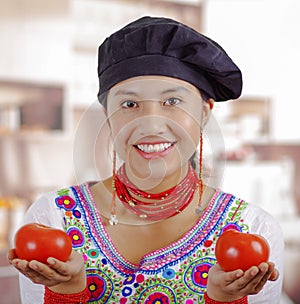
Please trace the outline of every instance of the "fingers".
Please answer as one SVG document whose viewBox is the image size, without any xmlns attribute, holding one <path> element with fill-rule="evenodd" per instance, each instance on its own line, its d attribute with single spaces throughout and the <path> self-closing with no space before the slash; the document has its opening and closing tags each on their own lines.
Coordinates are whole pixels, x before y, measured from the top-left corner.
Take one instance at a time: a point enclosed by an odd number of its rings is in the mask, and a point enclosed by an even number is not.
<svg viewBox="0 0 300 304">
<path fill-rule="evenodd" d="M 52 269 L 63 275 L 67 275 L 68 274 L 73 275 L 79 272 L 81 270 L 80 269 L 84 268 L 84 263 L 82 255 L 75 251 L 72 251 L 68 261 L 66 263 L 56 259 L 52 258 L 48 258 L 47 262 L 48 262 Z"/>
<path fill-rule="evenodd" d="M 84 267 L 84 263 L 82 255 L 73 250 L 67 262 L 63 262 L 52 257 L 48 258 L 47 265 L 39 262 L 35 260 L 30 261 L 30 262 L 16 258 L 15 251 L 11 249 L 8 254 L 8 258 L 11 265 L 15 267 L 18 271 L 32 280 L 32 281 L 44 284 L 50 282 L 51 285 L 55 281 L 64 282 L 70 279 L 71 276 L 80 272 Z"/>
<path fill-rule="evenodd" d="M 222 288 L 223 289 L 228 289 L 229 292 L 235 288 L 237 284 L 235 282 L 244 276 L 244 272 L 240 269 L 229 272 L 224 272 L 221 267 L 217 264 L 210 268 L 209 272 L 209 276 L 210 280 L 213 284 Z"/>
<path fill-rule="evenodd" d="M 279 273 L 277 269 L 275 267 L 274 263 L 270 262 L 268 262 L 269 268 L 269 272 L 270 274 L 268 280 L 272 281 L 276 281 L 279 277 Z"/>
<path fill-rule="evenodd" d="M 66 263 L 60 261 L 55 259 L 56 258 L 48 258 L 48 260 L 47 261 L 52 269 L 64 276 L 68 274 L 68 269 L 66 265 Z"/>
<path fill-rule="evenodd" d="M 256 278 L 252 280 L 254 281 L 250 283 L 252 284 L 254 291 L 255 289 L 255 293 L 257 293 L 263 288 L 265 284 L 268 280 L 272 272 L 273 271 L 270 271 L 268 267 L 265 267 L 265 264 L 262 268 L 261 264 L 259 267 L 260 271 Z"/>
<path fill-rule="evenodd" d="M 214 296 L 218 298 L 230 299 L 235 299 L 239 296 L 240 297 L 257 294 L 262 290 L 268 280 L 276 280 L 278 277 L 278 271 L 275 269 L 274 264 L 269 262 L 267 263 L 263 262 L 258 266 L 254 266 L 250 268 L 244 272 L 241 270 L 237 270 L 230 272 L 224 272 L 218 264 L 210 268 L 208 275 L 209 280 L 207 286 L 207 291 Z"/>
<path fill-rule="evenodd" d="M 259 292 L 263 287 L 267 281 L 271 273 L 271 271 L 269 271 L 269 265 L 266 263 L 262 263 L 257 267 L 256 268 L 256 275 L 252 277 L 252 278 L 249 282 L 245 287 L 248 291 L 249 289 L 249 294 L 255 294 Z M 253 271 L 252 276 L 254 273 Z"/>
<path fill-rule="evenodd" d="M 279 277 L 279 273 L 277 269 L 274 269 L 269 278 L 270 281 L 276 281 Z"/>
<path fill-rule="evenodd" d="M 258 266 L 260 270 L 260 274 L 253 280 L 253 285 L 255 285 L 254 290 L 255 288 L 256 293 L 258 293 L 264 286 L 268 280 L 275 281 L 279 276 L 279 274 L 275 267 L 274 263 L 268 262 L 270 263 L 263 263 Z"/>
<path fill-rule="evenodd" d="M 16 249 L 10 249 L 7 256 L 10 263 L 14 258 L 15 260 L 17 257 L 15 250 Z"/>
<path fill-rule="evenodd" d="M 219 266 L 221 265 L 217 264 L 210 268 L 209 272 L 214 274 L 212 275 L 216 276 L 217 275 L 222 276 L 222 281 L 224 281 L 228 284 L 230 284 L 230 283 L 243 275 L 243 271 L 241 270 L 240 269 L 229 272 L 224 272 L 224 270 Z"/>
<path fill-rule="evenodd" d="M 233 288 L 237 288 L 239 290 L 243 293 L 248 294 L 256 294 L 260 292 L 264 286 L 265 284 L 269 279 L 271 275 L 274 271 L 274 264 L 272 263 L 261 263 L 258 267 L 254 266 L 247 270 L 244 274 L 244 276 L 234 282 L 231 287 Z"/>
<path fill-rule="evenodd" d="M 58 268 L 57 264 L 65 264 L 65 263 L 57 261 L 54 258 L 56 267 L 54 269 L 51 264 L 49 265 L 44 264 L 34 260 L 30 262 L 29 263 L 28 268 L 31 270 L 26 274 L 29 274 L 29 278 L 33 279 L 38 280 L 38 284 L 39 283 L 47 284 L 47 286 L 52 286 L 58 283 L 65 282 L 69 280 L 70 280 L 71 276 L 67 274 L 66 268 L 60 265 Z M 63 270 L 64 273 L 58 271 L 57 269 Z"/>
<path fill-rule="evenodd" d="M 13 266 L 21 273 L 25 276 L 29 278 L 32 278 L 30 277 L 34 276 L 34 270 L 30 269 L 29 264 L 29 262 L 25 260 L 15 259 L 14 258 L 11 262 L 12 267 Z"/>
<path fill-rule="evenodd" d="M 230 272 L 224 274 L 226 274 L 225 280 L 225 284 L 228 285 L 232 284 L 235 281 L 243 276 L 244 272 L 240 269 Z"/>
<path fill-rule="evenodd" d="M 242 293 L 240 294 L 246 295 L 250 285 L 249 285 L 257 275 L 259 272 L 259 268 L 254 266 L 249 269 L 243 273 L 240 269 L 238 273 L 235 271 L 227 274 L 231 276 L 232 281 L 228 280 L 226 288 L 227 288 L 228 292 L 232 293 L 237 292 Z"/>
<path fill-rule="evenodd" d="M 70 280 L 70 276 L 67 273 L 66 267 L 61 265 L 66 263 L 55 260 L 55 268 L 52 268 L 52 266 L 41 263 L 37 261 L 33 260 L 29 262 L 25 260 L 13 259 L 10 264 L 15 267 L 18 271 L 31 280 L 33 283 L 46 285 L 50 287 L 62 282 L 66 282 L 66 281 Z M 59 273 L 57 269 L 61 271 Z"/>
<path fill-rule="evenodd" d="M 257 294 L 262 290 L 268 280 L 276 280 L 279 276 L 278 272 L 275 268 L 273 263 L 269 262 L 267 263 L 263 262 L 258 266 L 254 266 L 250 268 L 244 272 L 241 270 L 237 270 L 230 272 L 224 272 L 218 264 L 210 268 L 208 276 L 209 280 L 208 279 L 207 289 L 211 294 L 216 295 L 221 298 L 230 299 L 234 299 L 238 296 L 242 297 L 243 296 Z"/>
</svg>

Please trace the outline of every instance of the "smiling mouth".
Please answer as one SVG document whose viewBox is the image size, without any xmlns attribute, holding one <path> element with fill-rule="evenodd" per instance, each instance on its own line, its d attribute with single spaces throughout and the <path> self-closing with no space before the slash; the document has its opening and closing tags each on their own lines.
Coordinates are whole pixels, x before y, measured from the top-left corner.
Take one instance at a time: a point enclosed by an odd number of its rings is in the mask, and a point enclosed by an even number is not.
<svg viewBox="0 0 300 304">
<path fill-rule="evenodd" d="M 147 144 L 141 144 L 135 145 L 136 148 L 141 151 L 145 153 L 152 153 L 161 152 L 165 151 L 170 148 L 173 144 L 168 142 L 169 143 L 165 143 Z"/>
</svg>

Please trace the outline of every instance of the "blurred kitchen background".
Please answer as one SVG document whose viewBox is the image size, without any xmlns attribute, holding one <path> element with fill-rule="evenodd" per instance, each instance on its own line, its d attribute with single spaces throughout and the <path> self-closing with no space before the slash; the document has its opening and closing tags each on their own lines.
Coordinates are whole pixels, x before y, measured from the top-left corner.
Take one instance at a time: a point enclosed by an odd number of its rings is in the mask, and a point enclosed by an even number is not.
<svg viewBox="0 0 300 304">
<path fill-rule="evenodd" d="M 286 246 L 283 303 L 300 303 L 300 148 L 299 97 L 300 43 L 299 24 L 300 2 L 295 0 L 66 0 L 1 0 L 0 5 L 0 295 L 0 303 L 19 304 L 17 274 L 6 262 L 6 252 L 12 245 L 13 234 L 21 222 L 25 211 L 41 193 L 86 180 L 104 178 L 110 175 L 110 165 L 105 161 L 107 154 L 107 130 L 103 127 L 104 117 L 102 109 L 96 100 L 98 87 L 97 72 L 97 47 L 111 33 L 135 18 L 146 15 L 171 17 L 192 26 L 220 43 L 243 71 L 244 81 L 243 94 L 239 101 L 217 104 L 206 134 L 207 141 L 212 153 L 206 152 L 212 168 L 210 183 L 220 187 L 264 208 L 276 217 L 282 226 Z"/>
</svg>

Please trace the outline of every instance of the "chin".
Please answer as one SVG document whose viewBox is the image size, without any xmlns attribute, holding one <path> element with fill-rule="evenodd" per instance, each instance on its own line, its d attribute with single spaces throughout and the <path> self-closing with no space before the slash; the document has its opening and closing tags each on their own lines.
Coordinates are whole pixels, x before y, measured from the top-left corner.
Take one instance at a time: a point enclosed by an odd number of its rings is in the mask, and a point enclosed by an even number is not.
<svg viewBox="0 0 300 304">
<path fill-rule="evenodd" d="M 179 175 L 181 174 L 181 171 L 184 166 L 181 159 L 175 158 L 177 159 L 171 158 L 173 159 L 167 157 L 163 158 L 157 158 L 148 160 L 142 159 L 136 159 L 136 161 L 130 163 L 132 172 L 134 172 L 138 178 L 146 179 L 146 178 L 162 180 L 174 174 Z"/>
</svg>

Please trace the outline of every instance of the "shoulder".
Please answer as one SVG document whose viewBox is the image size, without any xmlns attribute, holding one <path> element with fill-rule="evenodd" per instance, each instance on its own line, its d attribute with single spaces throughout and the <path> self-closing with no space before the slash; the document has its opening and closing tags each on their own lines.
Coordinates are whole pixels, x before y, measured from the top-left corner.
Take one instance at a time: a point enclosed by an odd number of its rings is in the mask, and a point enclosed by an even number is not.
<svg viewBox="0 0 300 304">
<path fill-rule="evenodd" d="M 54 227 L 59 228 L 63 228 L 63 216 L 62 209 L 58 207 L 61 204 L 68 204 L 75 200 L 74 192 L 73 190 L 75 186 L 71 186 L 69 187 L 60 189 L 47 192 L 42 194 L 31 204 L 26 213 L 24 219 L 23 224 L 31 222 L 35 222 Z"/>
<path fill-rule="evenodd" d="M 247 208 L 243 211 L 245 219 L 250 222 L 251 222 L 250 232 L 263 231 L 267 232 L 271 234 L 281 234 L 281 228 L 278 220 L 266 210 L 258 205 L 251 203 L 247 203 Z"/>
<path fill-rule="evenodd" d="M 270 261 L 274 262 L 278 270 L 282 273 L 283 269 L 284 253 L 284 240 L 282 230 L 278 220 L 272 215 L 267 211 L 258 205 L 251 203 L 246 202 L 242 199 L 235 196 L 231 194 L 225 193 L 224 196 L 229 195 L 232 201 L 243 202 L 243 208 L 241 208 L 241 217 L 243 221 L 243 224 L 247 226 L 247 232 L 260 235 L 264 237 L 268 242 L 271 248 L 270 255 Z"/>
<path fill-rule="evenodd" d="M 264 236 L 269 242 L 273 243 L 277 243 L 278 246 L 283 247 L 283 235 L 281 227 L 279 221 L 272 215 L 268 211 L 256 204 L 247 202 L 242 199 L 232 195 L 232 199 L 237 201 L 244 202 L 244 206 L 241 211 L 241 215 L 245 224 L 247 224 L 249 233 L 258 234 Z"/>
<path fill-rule="evenodd" d="M 255 233 L 263 235 L 270 236 L 276 235 L 282 238 L 282 233 L 280 225 L 277 219 L 272 215 L 268 211 L 256 204 L 247 202 L 241 198 L 230 193 L 227 193 L 220 190 L 219 195 L 224 200 L 230 201 L 233 208 L 238 208 L 241 213 L 241 217 L 248 227 L 248 231 L 251 233 Z"/>
<path fill-rule="evenodd" d="M 251 222 L 256 225 L 260 225 L 266 221 L 275 225 L 279 225 L 278 222 L 274 216 L 272 215 L 266 210 L 257 204 L 252 203 L 247 201 L 242 198 L 230 193 L 225 192 L 219 189 L 220 197 L 222 194 L 223 198 L 224 198 L 233 202 L 238 202 L 243 206 L 242 210 L 243 214 L 243 218 L 244 217 Z"/>
</svg>

